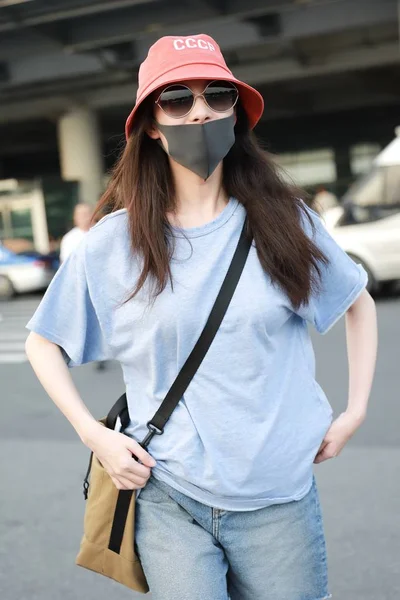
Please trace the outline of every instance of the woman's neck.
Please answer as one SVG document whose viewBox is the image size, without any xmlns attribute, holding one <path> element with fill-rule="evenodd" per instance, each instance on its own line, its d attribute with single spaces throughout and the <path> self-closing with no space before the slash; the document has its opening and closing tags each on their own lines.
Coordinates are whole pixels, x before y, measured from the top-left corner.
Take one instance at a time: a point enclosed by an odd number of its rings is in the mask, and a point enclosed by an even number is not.
<svg viewBox="0 0 400 600">
<path fill-rule="evenodd" d="M 212 221 L 221 213 L 227 204 L 229 199 L 223 187 L 222 180 L 222 162 L 218 166 L 211 176 L 205 181 L 187 169 L 170 160 L 172 173 L 174 181 L 176 200 L 175 211 L 167 213 L 167 217 L 171 225 L 186 229 L 200 226 Z"/>
</svg>

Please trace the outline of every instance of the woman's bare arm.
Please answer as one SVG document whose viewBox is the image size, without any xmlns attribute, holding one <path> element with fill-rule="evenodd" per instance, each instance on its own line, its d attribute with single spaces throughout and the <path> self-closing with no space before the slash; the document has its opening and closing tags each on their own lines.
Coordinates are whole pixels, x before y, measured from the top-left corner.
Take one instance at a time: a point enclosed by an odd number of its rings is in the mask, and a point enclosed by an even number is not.
<svg viewBox="0 0 400 600">
<path fill-rule="evenodd" d="M 83 442 L 94 452 L 110 475 L 118 489 L 133 489 L 144 487 L 150 474 L 150 467 L 155 466 L 155 461 L 137 442 L 126 436 L 106 428 L 97 422 L 84 403 L 75 385 L 62 355 L 61 349 L 55 344 L 32 331 L 28 336 L 25 346 L 26 353 L 31 365 L 43 387 L 50 397 L 72 425 Z M 132 456 L 133 453 L 143 464 L 138 463 Z"/>
<path fill-rule="evenodd" d="M 377 315 L 374 301 L 368 292 L 364 291 L 346 313 L 346 333 L 349 370 L 349 387 L 347 411 L 362 421 L 366 414 L 368 401 L 372 385 L 376 362 L 378 341 L 377 326 Z"/>
<path fill-rule="evenodd" d="M 369 293 L 365 289 L 346 313 L 346 333 L 349 370 L 349 388 L 347 409 L 335 420 L 326 434 L 314 461 L 317 464 L 339 455 L 346 444 L 354 434 L 366 417 L 368 401 L 371 389 L 375 369 L 377 350 L 377 321 L 375 304 Z"/>
</svg>

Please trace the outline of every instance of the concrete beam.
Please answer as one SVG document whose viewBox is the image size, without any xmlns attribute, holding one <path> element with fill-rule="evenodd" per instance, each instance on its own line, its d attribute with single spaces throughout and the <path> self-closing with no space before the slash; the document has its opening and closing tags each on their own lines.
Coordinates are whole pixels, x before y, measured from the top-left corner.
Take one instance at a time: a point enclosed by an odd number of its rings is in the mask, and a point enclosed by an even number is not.
<svg viewBox="0 0 400 600">
<path fill-rule="evenodd" d="M 192 32 L 198 29 L 199 21 L 215 18 L 215 13 L 206 6 L 202 4 L 190 6 L 189 11 L 177 0 L 169 0 L 168 4 L 161 0 L 148 7 L 139 11 L 115 11 L 106 18 L 100 16 L 80 20 L 67 30 L 65 49 L 70 52 L 78 52 L 85 51 L 122 42 L 146 37 L 154 31 L 158 38 L 162 35 L 169 35 L 165 31 L 169 28 L 176 30 L 180 27 L 185 27 L 185 32 Z"/>
<path fill-rule="evenodd" d="M 182 31 L 186 34 L 194 32 L 208 33 L 208 29 L 218 26 L 224 29 L 225 35 L 218 40 L 223 50 L 226 43 L 232 43 L 230 28 L 234 22 L 251 19 L 257 31 L 255 18 L 275 11 L 280 17 L 281 33 L 270 37 L 284 41 L 313 35 L 337 32 L 347 29 L 367 27 L 389 22 L 397 22 L 397 0 L 352 0 L 337 0 L 329 2 L 319 2 L 308 5 L 296 5 L 292 3 L 260 0 L 249 0 L 230 3 L 228 11 L 216 17 L 214 11 L 206 8 L 204 4 L 191 4 L 188 12 L 183 8 L 180 2 L 171 0 L 166 4 L 158 1 L 156 6 L 138 12 L 134 17 L 132 12 L 116 11 L 106 18 L 101 15 L 90 19 L 83 19 L 73 25 L 68 31 L 66 47 L 69 51 L 78 52 L 137 38 L 145 39 L 150 28 L 157 28 L 157 35 L 180 35 Z M 236 41 L 237 48 L 246 45 L 239 37 Z"/>
<path fill-rule="evenodd" d="M 336 73 L 343 73 L 360 69 L 366 69 L 385 65 L 400 64 L 400 56 L 397 43 L 392 43 L 370 48 L 362 48 L 330 54 L 328 62 L 314 64 L 310 62 L 304 65 L 300 64 L 296 59 L 289 59 L 273 61 L 266 63 L 255 63 L 235 69 L 235 74 L 243 74 L 245 81 L 253 85 L 281 81 L 286 81 Z"/>
<path fill-rule="evenodd" d="M 289 59 L 273 61 L 266 63 L 255 63 L 241 66 L 234 69 L 235 76 L 256 87 L 281 82 L 339 73 L 343 73 L 371 68 L 386 65 L 400 64 L 400 57 L 397 44 L 387 44 L 379 47 L 360 50 L 341 52 L 331 56 L 328 63 L 312 65 L 313 64 L 301 65 L 296 59 Z M 98 108 L 104 108 L 112 105 L 117 106 L 127 104 L 133 104 L 137 88 L 136 84 L 130 83 L 99 91 L 89 92 L 87 97 L 90 104 Z"/>
<path fill-rule="evenodd" d="M 112 11 L 133 6 L 138 4 L 142 5 L 146 3 L 154 2 L 157 0 L 114 0 L 111 2 L 103 2 L 95 4 L 84 5 L 61 10 L 50 10 L 45 13 L 37 15 L 22 17 L 15 19 L 11 19 L 7 22 L 0 24 L 0 31 L 9 31 L 41 25 L 47 23 L 52 23 L 65 20 Z"/>
<path fill-rule="evenodd" d="M 179 0 L 171 0 L 169 4 L 159 1 L 139 12 L 131 10 L 118 10 L 106 15 L 95 15 L 89 19 L 81 18 L 63 33 L 64 48 L 53 46 L 38 35 L 15 41 L 16 46 L 14 54 L 10 37 L 0 44 L 0 59 L 8 59 L 11 84 L 16 85 L 46 79 L 75 76 L 91 64 L 98 73 L 98 60 L 86 56 L 72 57 L 65 53 L 77 53 L 136 39 L 137 61 L 141 63 L 150 45 L 161 35 L 183 35 L 191 31 L 202 31 L 216 38 L 224 51 L 238 50 L 267 42 L 289 46 L 297 40 L 317 34 L 339 33 L 345 28 L 366 27 L 394 21 L 396 17 L 396 0 L 380 0 L 378 8 L 375 0 L 337 0 L 333 2 L 320 2 L 305 6 L 284 2 L 277 6 L 276 0 L 248 0 L 244 3 L 231 0 L 230 5 L 231 13 L 217 16 L 201 0 L 192 2 L 188 11 L 183 11 Z M 281 32 L 267 37 L 262 37 L 255 20 L 249 20 L 250 16 L 279 9 Z M 48 58 L 43 51 L 46 46 L 49 53 Z M 36 49 L 28 47 L 30 43 L 37 45 Z M 154 31 L 149 32 L 149 23 Z M 342 19 L 345 11 L 346 19 Z"/>
<path fill-rule="evenodd" d="M 336 0 L 335 2 L 327 3 L 322 5 L 314 4 L 299 6 L 292 10 L 282 11 L 282 20 L 283 34 L 286 39 L 300 38 L 315 35 L 322 35 L 338 31 L 379 25 L 383 23 L 395 23 L 397 19 L 397 0 Z"/>
<path fill-rule="evenodd" d="M 97 55 L 80 55 L 66 56 L 60 50 L 56 50 L 51 54 L 35 55 L 11 62 L 11 84 L 28 85 L 39 81 L 41 86 L 46 82 L 51 81 L 55 84 L 63 78 L 71 79 L 88 76 L 92 77 L 99 73 L 104 73 L 104 68 L 102 63 Z"/>
<path fill-rule="evenodd" d="M 295 59 L 289 59 L 243 65 L 233 70 L 236 76 L 254 86 L 260 87 L 279 82 L 289 81 L 333 74 L 357 71 L 385 65 L 400 65 L 400 58 L 397 42 L 376 47 L 336 53 L 329 57 L 329 62 L 325 63 L 300 65 Z M 46 117 L 53 119 L 57 119 L 59 115 L 79 102 L 86 103 L 94 108 L 101 109 L 114 106 L 133 106 L 136 94 L 136 84 L 129 81 L 119 83 L 114 75 L 114 84 L 104 82 L 95 89 L 82 89 L 78 92 L 67 93 L 66 89 L 45 99 L 30 99 L 22 101 L 13 101 L 0 103 L 0 123 L 5 123 L 13 121 L 20 121 Z"/>
<path fill-rule="evenodd" d="M 45 118 L 56 121 L 63 112 L 67 111 L 69 107 L 74 105 L 74 101 L 64 95 L 59 95 L 46 98 L 26 99 L 28 100 L 0 104 L 0 124 L 7 124 L 12 122 Z"/>
<path fill-rule="evenodd" d="M 21 9 L 18 19 L 14 19 L 11 17 L 6 21 L 0 24 L 0 32 L 13 31 L 29 27 L 35 27 L 48 23 L 52 23 L 76 19 L 88 16 L 99 15 L 105 12 L 115 11 L 148 3 L 156 3 L 158 0 L 113 0 L 110 2 L 104 2 L 78 6 L 66 9 L 52 10 L 38 14 L 33 14 L 29 15 L 29 10 L 25 16 Z M 214 14 L 222 13 L 223 14 L 239 12 L 242 7 L 242 0 L 183 0 L 182 4 L 182 8 L 187 11 L 188 6 L 200 7 L 198 6 L 207 7 Z M 265 13 L 266 10 L 279 10 L 286 6 L 290 6 L 293 0 L 249 0 L 248 4 L 254 15 L 258 12 Z M 323 4 L 333 0 L 313 0 L 319 4 Z M 170 0 L 165 0 L 166 5 Z"/>
</svg>

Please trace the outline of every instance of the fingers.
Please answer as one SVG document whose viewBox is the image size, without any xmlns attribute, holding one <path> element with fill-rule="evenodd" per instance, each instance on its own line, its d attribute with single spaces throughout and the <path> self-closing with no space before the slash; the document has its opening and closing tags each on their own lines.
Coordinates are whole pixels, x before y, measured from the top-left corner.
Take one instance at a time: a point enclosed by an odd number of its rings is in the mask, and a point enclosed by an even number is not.
<svg viewBox="0 0 400 600">
<path fill-rule="evenodd" d="M 156 462 L 136 441 L 123 434 L 116 432 L 103 429 L 99 435 L 97 442 L 92 449 L 118 489 L 138 489 L 145 486 L 151 474 L 151 467 L 155 466 Z M 138 460 L 143 461 L 142 465 Z"/>
<path fill-rule="evenodd" d="M 323 447 L 322 447 L 315 457 L 314 462 L 316 464 L 318 464 L 326 460 L 337 457 L 338 453 L 336 449 L 333 444 L 327 444 Z"/>
<path fill-rule="evenodd" d="M 323 452 L 319 452 L 321 453 L 318 453 L 314 460 L 314 464 L 319 464 L 324 461 L 327 460 L 327 457 L 325 457 Z"/>
<path fill-rule="evenodd" d="M 146 484 L 147 480 L 142 484 L 139 485 L 134 483 L 123 477 L 120 477 L 110 476 L 116 488 L 120 490 L 134 490 L 143 488 Z"/>
<path fill-rule="evenodd" d="M 120 475 L 132 480 L 132 476 L 146 479 L 150 476 L 151 472 L 150 468 L 136 461 L 129 450 L 119 464 L 115 474 Z"/>
<path fill-rule="evenodd" d="M 109 473 L 111 478 L 118 489 L 135 489 L 142 488 L 146 485 L 149 478 L 150 474 L 145 477 L 141 477 L 131 473 L 117 473 L 113 472 Z"/>
<path fill-rule="evenodd" d="M 110 476 L 112 481 L 117 489 L 124 490 L 133 489 L 133 487 L 129 487 L 134 485 L 129 482 L 129 481 L 123 478 L 119 478 L 119 479 L 111 475 Z"/>
<path fill-rule="evenodd" d="M 119 480 L 127 481 L 131 484 L 133 484 L 138 487 L 142 487 L 145 485 L 151 474 L 151 469 L 138 463 L 129 455 L 116 466 L 114 464 L 114 469 L 110 464 L 108 470 L 109 474 Z"/>
<path fill-rule="evenodd" d="M 130 452 L 126 451 L 122 457 L 118 457 L 118 461 L 112 456 L 112 460 L 108 459 L 101 461 L 104 468 L 118 487 L 117 482 L 121 482 L 121 489 L 137 489 L 145 486 L 151 474 L 151 469 L 142 465 L 135 461 Z"/>
<path fill-rule="evenodd" d="M 124 436 L 126 439 L 126 446 L 134 456 L 136 456 L 145 466 L 150 467 L 154 467 L 156 464 L 156 462 L 152 456 L 134 440 L 126 436 Z"/>
</svg>

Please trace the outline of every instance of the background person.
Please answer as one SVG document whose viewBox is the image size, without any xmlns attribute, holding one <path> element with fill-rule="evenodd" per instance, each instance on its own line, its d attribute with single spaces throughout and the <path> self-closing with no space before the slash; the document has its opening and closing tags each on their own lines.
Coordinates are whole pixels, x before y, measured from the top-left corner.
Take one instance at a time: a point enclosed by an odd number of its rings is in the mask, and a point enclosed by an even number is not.
<svg viewBox="0 0 400 600">
<path fill-rule="evenodd" d="M 338 200 L 335 194 L 328 190 L 323 186 L 319 186 L 316 191 L 313 201 L 313 209 L 322 215 L 325 211 L 338 205 Z"/>
<path fill-rule="evenodd" d="M 89 230 L 91 225 L 91 221 L 93 214 L 93 206 L 87 203 L 79 203 L 74 207 L 73 216 L 73 221 L 74 227 L 63 236 L 60 245 L 60 261 L 64 262 L 80 243 L 84 236 Z"/>
</svg>

